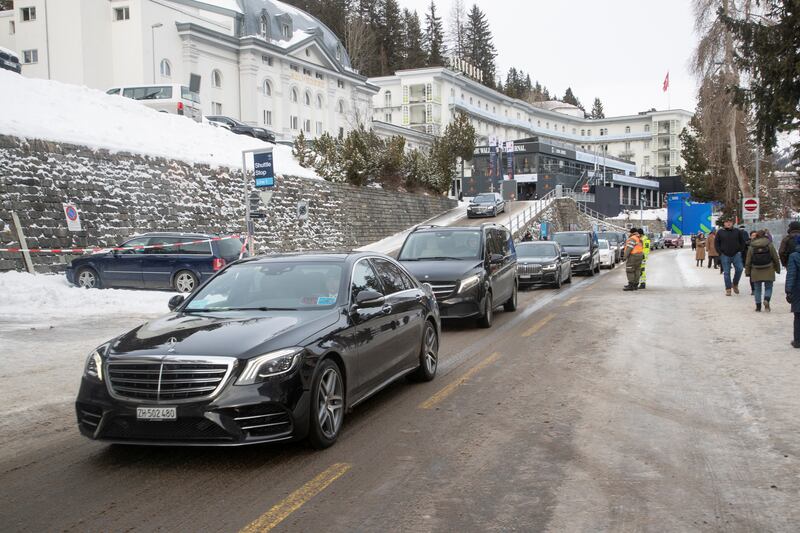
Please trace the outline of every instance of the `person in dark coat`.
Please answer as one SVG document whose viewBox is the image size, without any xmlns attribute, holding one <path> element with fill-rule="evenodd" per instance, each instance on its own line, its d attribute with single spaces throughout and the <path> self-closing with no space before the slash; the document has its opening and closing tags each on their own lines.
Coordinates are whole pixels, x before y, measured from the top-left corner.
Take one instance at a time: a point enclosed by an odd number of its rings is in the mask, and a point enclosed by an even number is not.
<svg viewBox="0 0 800 533">
<path fill-rule="evenodd" d="M 794 315 L 793 341 L 790 344 L 795 348 L 800 348 L 800 235 L 794 239 L 794 251 L 789 254 L 785 287 L 786 296 L 787 302 L 791 304 L 791 311 Z M 783 246 L 783 241 L 780 246 Z"/>
<path fill-rule="evenodd" d="M 800 222 L 794 221 L 788 225 L 787 234 L 781 241 L 778 251 L 781 262 L 784 267 L 788 267 L 788 260 L 789 256 L 794 250 L 794 244 L 797 237 L 800 237 Z"/>
<path fill-rule="evenodd" d="M 694 234 L 692 234 L 691 237 L 691 248 L 692 250 L 696 250 L 697 242 L 697 236 Z"/>
<path fill-rule="evenodd" d="M 746 264 L 749 249 L 753 239 L 756 239 L 758 232 L 753 230 L 749 235 L 748 244 L 743 255 Z M 751 295 L 755 295 L 754 294 L 755 289 L 754 282 L 751 277 L 750 281 Z M 750 274 L 745 264 L 745 274 L 750 279 Z"/>
<path fill-rule="evenodd" d="M 720 260 L 722 264 L 726 294 L 727 296 L 731 296 L 731 289 L 735 294 L 739 294 L 738 286 L 744 269 L 744 262 L 742 256 L 742 252 L 745 246 L 745 240 L 744 236 L 739 229 L 733 226 L 733 220 L 729 219 L 724 220 L 723 227 L 717 233 L 715 241 L 715 246 L 720 255 Z M 732 280 L 730 271 L 733 265 L 735 272 Z"/>
<path fill-rule="evenodd" d="M 779 256 L 774 246 L 766 236 L 765 231 L 755 232 L 755 237 L 751 239 L 745 263 L 746 274 L 750 279 L 754 289 L 756 312 L 761 312 L 762 306 L 762 288 L 764 311 L 771 312 L 770 303 L 774 281 L 781 268 Z"/>
<path fill-rule="evenodd" d="M 708 255 L 708 268 L 714 267 L 715 268 L 719 268 L 719 253 L 718 253 L 715 245 L 716 233 L 716 229 L 712 229 L 712 230 L 708 236 L 706 244 Z"/>
</svg>

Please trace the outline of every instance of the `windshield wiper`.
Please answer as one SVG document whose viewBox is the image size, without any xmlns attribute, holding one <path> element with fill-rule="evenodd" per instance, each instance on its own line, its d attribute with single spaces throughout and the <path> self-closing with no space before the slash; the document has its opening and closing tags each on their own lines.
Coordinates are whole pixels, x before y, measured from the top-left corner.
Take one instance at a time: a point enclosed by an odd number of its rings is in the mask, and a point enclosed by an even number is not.
<svg viewBox="0 0 800 533">
<path fill-rule="evenodd" d="M 294 311 L 298 309 L 294 308 L 270 307 L 263 306 L 258 307 L 231 307 L 223 309 L 229 311 Z"/>
<path fill-rule="evenodd" d="M 452 257 L 444 256 L 435 256 L 433 257 L 429 257 L 419 258 L 419 260 L 433 261 L 446 260 L 461 260 L 465 258 Z"/>
</svg>

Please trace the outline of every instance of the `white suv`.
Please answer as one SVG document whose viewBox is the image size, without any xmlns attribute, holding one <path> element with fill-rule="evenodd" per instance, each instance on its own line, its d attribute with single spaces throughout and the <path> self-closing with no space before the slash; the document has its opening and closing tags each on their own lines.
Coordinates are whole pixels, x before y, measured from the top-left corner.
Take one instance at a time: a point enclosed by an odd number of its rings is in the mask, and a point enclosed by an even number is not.
<svg viewBox="0 0 800 533">
<path fill-rule="evenodd" d="M 156 85 L 147 85 L 115 87 L 108 90 L 107 94 L 124 96 L 139 101 L 143 104 L 160 112 L 170 113 L 187 116 L 198 122 L 202 121 L 199 95 L 190 91 L 188 86 L 177 84 L 158 84 Z"/>
</svg>

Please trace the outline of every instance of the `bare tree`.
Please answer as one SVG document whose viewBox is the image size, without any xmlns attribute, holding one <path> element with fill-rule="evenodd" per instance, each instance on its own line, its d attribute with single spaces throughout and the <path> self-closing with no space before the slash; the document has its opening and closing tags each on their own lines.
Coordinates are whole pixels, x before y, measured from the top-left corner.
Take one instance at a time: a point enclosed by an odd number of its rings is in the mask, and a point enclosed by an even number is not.
<svg viewBox="0 0 800 533">
<path fill-rule="evenodd" d="M 375 56 L 375 37 L 368 21 L 356 15 L 351 17 L 347 22 L 345 29 L 345 46 L 349 54 L 352 67 L 360 72 L 364 73 L 368 72 L 369 67 Z"/>
<path fill-rule="evenodd" d="M 464 58 L 466 54 L 466 41 L 465 30 L 467 18 L 466 11 L 463 0 L 454 0 L 451 8 L 449 25 L 448 30 L 448 49 L 452 52 L 455 57 Z"/>
<path fill-rule="evenodd" d="M 699 100 L 705 107 L 701 116 L 701 128 L 708 139 L 709 159 L 715 171 L 723 175 L 731 173 L 739 190 L 745 198 L 753 195 L 752 187 L 739 154 L 741 148 L 747 145 L 746 113 L 734 103 L 732 88 L 739 85 L 741 75 L 734 61 L 734 45 L 733 36 L 724 23 L 722 16 L 750 17 L 753 0 L 693 0 L 696 19 L 695 28 L 700 38 L 692 62 L 692 69 L 701 82 Z M 728 190 L 729 200 L 736 201 Z"/>
</svg>

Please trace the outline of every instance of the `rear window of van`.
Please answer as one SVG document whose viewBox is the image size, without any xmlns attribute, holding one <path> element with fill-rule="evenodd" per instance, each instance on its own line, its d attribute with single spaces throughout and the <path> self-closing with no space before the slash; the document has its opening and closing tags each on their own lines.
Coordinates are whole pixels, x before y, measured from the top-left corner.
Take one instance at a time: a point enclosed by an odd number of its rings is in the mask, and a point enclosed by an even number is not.
<svg viewBox="0 0 800 533">
<path fill-rule="evenodd" d="M 123 96 L 137 100 L 149 100 L 172 99 L 172 86 L 159 86 L 157 87 L 139 87 L 125 88 L 123 91 Z"/>
</svg>

